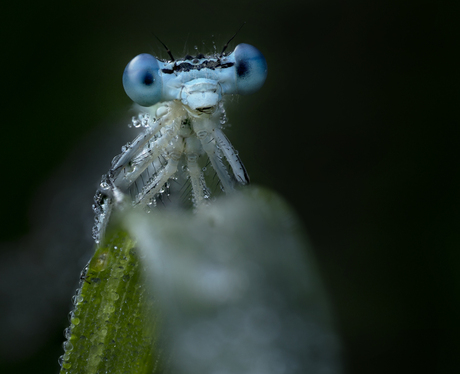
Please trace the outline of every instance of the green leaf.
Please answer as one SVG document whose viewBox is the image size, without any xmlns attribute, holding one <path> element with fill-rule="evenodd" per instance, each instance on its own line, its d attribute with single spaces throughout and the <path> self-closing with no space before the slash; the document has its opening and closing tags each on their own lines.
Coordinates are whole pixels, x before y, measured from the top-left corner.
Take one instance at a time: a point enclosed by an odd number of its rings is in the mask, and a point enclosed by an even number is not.
<svg viewBox="0 0 460 374">
<path fill-rule="evenodd" d="M 269 374 L 340 373 L 339 343 L 334 328 L 329 305 L 316 268 L 313 252 L 298 218 L 286 202 L 276 194 L 268 190 L 251 186 L 218 198 L 209 206 L 195 213 L 169 209 L 153 210 L 149 215 L 134 211 L 126 217 L 127 226 L 138 242 L 148 274 L 146 281 L 150 281 L 162 313 L 162 331 L 166 336 L 165 343 L 173 374 L 221 373 L 235 374 L 244 373 L 260 373 Z"/>
<path fill-rule="evenodd" d="M 135 243 L 127 232 L 121 229 L 117 224 L 107 231 L 104 241 L 97 248 L 87 267 L 87 272 L 74 299 L 75 309 L 69 315 L 71 326 L 66 332 L 68 339 L 64 344 L 65 354 L 61 357 L 62 365 L 61 374 L 92 374 L 100 373 L 123 374 L 134 374 L 155 373 L 159 371 L 159 353 L 156 347 L 156 332 L 158 324 L 158 318 L 152 297 L 143 280 L 144 275 Z"/>
<path fill-rule="evenodd" d="M 150 215 L 136 209 L 119 211 L 90 263 L 81 288 L 76 295 L 76 307 L 71 317 L 71 326 L 62 365 L 61 374 L 147 374 L 164 372 L 165 368 L 177 374 L 216 373 L 254 373 L 275 374 L 281 372 L 295 374 L 327 372 L 333 374 L 341 373 L 339 341 L 335 332 L 327 299 L 317 272 L 312 250 L 300 223 L 290 207 L 277 195 L 265 189 L 249 187 L 230 195 L 218 197 L 211 205 L 195 212 L 172 209 L 154 209 Z M 134 236 L 140 248 L 135 247 Z M 167 367 L 164 357 L 168 357 Z"/>
</svg>

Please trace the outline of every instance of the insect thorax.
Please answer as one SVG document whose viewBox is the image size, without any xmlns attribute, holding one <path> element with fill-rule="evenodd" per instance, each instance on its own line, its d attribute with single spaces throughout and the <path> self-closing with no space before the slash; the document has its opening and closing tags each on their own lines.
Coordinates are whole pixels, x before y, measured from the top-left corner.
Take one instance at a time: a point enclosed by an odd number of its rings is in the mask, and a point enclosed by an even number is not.
<svg viewBox="0 0 460 374">
<path fill-rule="evenodd" d="M 99 241 L 114 207 L 129 204 L 148 210 L 155 208 L 170 207 L 182 209 L 195 208 L 206 205 L 224 191 L 231 192 L 239 182 L 234 176 L 222 149 L 224 143 L 219 144 L 218 139 L 223 134 L 221 130 L 227 119 L 222 101 L 210 108 L 192 109 L 179 100 L 174 100 L 169 102 L 160 103 L 148 108 L 142 108 L 142 112 L 137 117 L 133 117 L 131 127 L 137 128 L 141 131 L 137 138 L 122 147 L 122 153 L 114 158 L 111 169 L 102 178 L 100 187 L 96 193 L 93 208 L 96 214 L 93 237 Z M 226 152 L 234 150 L 227 147 Z"/>
</svg>

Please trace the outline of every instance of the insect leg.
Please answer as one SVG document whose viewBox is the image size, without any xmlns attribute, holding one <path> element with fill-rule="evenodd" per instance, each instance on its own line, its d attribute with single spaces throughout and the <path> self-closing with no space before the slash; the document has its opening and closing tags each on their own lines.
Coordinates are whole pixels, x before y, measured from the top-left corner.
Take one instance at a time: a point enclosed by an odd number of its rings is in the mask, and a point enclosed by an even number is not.
<svg viewBox="0 0 460 374">
<path fill-rule="evenodd" d="M 153 126 L 147 128 L 143 133 L 139 134 L 127 148 L 125 152 L 121 154 L 112 167 L 114 173 L 127 166 L 137 153 L 141 151 L 142 149 L 159 130 L 163 126 L 164 122 L 163 121 L 155 122 Z"/>
<path fill-rule="evenodd" d="M 209 195 L 207 192 L 208 190 L 201 170 L 198 164 L 198 154 L 200 150 L 200 142 L 194 137 L 190 137 L 186 139 L 186 143 L 187 165 L 189 170 L 190 180 L 192 188 L 194 200 L 194 204 L 198 209 L 205 204 L 207 199 Z"/>
<path fill-rule="evenodd" d="M 112 170 L 115 176 L 117 176 L 120 170 L 125 167 L 141 152 L 144 147 L 160 130 L 164 126 L 168 126 L 170 122 L 179 116 L 182 116 L 184 111 L 178 103 L 172 102 L 156 108 L 155 106 L 150 109 L 156 113 L 151 113 L 151 118 L 155 115 L 158 119 L 152 122 L 150 126 L 146 128 L 144 132 L 135 138 L 133 142 L 128 146 L 126 150 L 112 165 Z"/>
<path fill-rule="evenodd" d="M 140 205 L 138 204 L 146 205 L 150 199 L 160 192 L 162 188 L 171 176 L 177 171 L 178 160 L 170 159 L 166 167 L 162 169 L 154 179 L 144 187 L 140 193 L 136 195 L 134 205 Z"/>
<path fill-rule="evenodd" d="M 183 138 L 179 137 L 174 143 L 169 154 L 169 159 L 166 164 L 156 175 L 152 180 L 148 181 L 146 185 L 142 188 L 141 192 L 137 194 L 134 200 L 133 205 L 140 205 L 138 204 L 147 205 L 151 198 L 152 198 L 161 191 L 166 182 L 176 173 L 179 161 L 181 156 L 182 156 L 184 144 L 183 143 Z"/>
<path fill-rule="evenodd" d="M 201 130 L 196 133 L 198 138 L 201 142 L 202 146 L 204 150 L 208 156 L 212 166 L 216 172 L 224 189 L 228 193 L 234 191 L 234 180 L 228 172 L 217 153 L 218 151 L 214 139 L 210 133 L 205 130 Z"/>
<path fill-rule="evenodd" d="M 249 184 L 249 177 L 247 172 L 240 158 L 230 142 L 221 129 L 215 127 L 214 132 L 214 137 L 218 146 L 222 151 L 231 167 L 236 178 L 239 183 L 244 185 Z"/>
<path fill-rule="evenodd" d="M 177 118 L 172 121 L 171 125 L 164 128 L 163 134 L 154 141 L 146 145 L 142 153 L 130 161 L 130 170 L 125 172 L 120 181 L 117 181 L 117 186 L 122 190 L 127 190 L 142 173 L 147 169 L 150 164 L 164 152 L 173 138 L 178 134 L 182 118 Z"/>
</svg>

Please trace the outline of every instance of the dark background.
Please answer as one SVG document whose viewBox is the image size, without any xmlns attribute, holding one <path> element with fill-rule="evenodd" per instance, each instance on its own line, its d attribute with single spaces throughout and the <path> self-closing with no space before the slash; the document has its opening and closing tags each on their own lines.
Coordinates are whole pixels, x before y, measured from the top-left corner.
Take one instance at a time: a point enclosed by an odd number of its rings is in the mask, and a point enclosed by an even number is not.
<svg viewBox="0 0 460 374">
<path fill-rule="evenodd" d="M 265 86 L 255 95 L 233 99 L 227 105 L 231 126 L 226 132 L 244 161 L 253 182 L 274 189 L 289 201 L 302 219 L 313 244 L 323 279 L 329 292 L 343 344 L 346 373 L 457 373 L 460 369 L 460 276 L 460 245 L 459 84 L 459 1 L 450 1 L 228 1 L 223 3 L 204 1 L 82 1 L 3 2 L 1 9 L 2 162 L 0 246 L 0 373 L 56 373 L 67 316 L 80 271 L 91 253 L 92 197 L 98 181 L 125 142 L 134 138 L 126 126 L 132 113 L 120 80 L 124 67 L 136 55 L 143 52 L 168 57 L 151 32 L 157 34 L 177 56 L 198 51 L 208 53 L 221 48 L 244 21 L 248 22 L 230 46 L 243 42 L 256 46 L 266 57 L 270 71 Z"/>
</svg>

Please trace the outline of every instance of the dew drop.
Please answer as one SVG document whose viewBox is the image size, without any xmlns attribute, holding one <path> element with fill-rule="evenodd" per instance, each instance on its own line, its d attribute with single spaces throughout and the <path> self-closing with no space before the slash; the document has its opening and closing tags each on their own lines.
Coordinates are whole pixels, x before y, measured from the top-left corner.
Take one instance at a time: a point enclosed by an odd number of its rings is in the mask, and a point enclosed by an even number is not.
<svg viewBox="0 0 460 374">
<path fill-rule="evenodd" d="M 63 348 L 65 352 L 73 350 L 73 346 L 71 342 L 69 341 L 67 341 L 63 343 Z"/>
<path fill-rule="evenodd" d="M 61 366 L 65 369 L 70 369 L 72 365 L 70 362 L 66 362 Z"/>
</svg>

